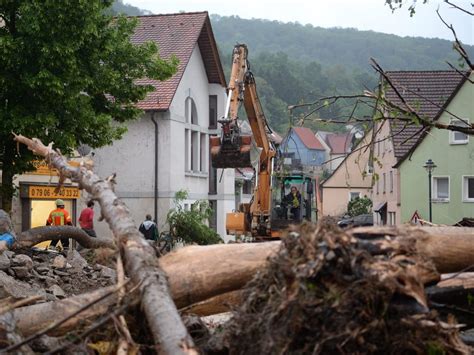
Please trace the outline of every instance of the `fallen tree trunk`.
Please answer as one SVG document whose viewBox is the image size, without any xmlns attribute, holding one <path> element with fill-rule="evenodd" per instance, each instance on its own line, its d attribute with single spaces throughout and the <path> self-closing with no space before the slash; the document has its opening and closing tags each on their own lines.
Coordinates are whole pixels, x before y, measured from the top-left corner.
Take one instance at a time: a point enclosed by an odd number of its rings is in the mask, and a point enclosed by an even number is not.
<svg viewBox="0 0 474 355">
<path fill-rule="evenodd" d="M 230 291 L 241 289 L 257 272 L 265 266 L 268 257 L 276 252 L 280 246 L 280 242 L 269 242 L 252 244 L 245 243 L 237 244 L 222 244 L 207 246 L 188 246 L 166 255 L 159 260 L 160 265 L 167 274 L 174 301 L 179 308 L 193 304 Z"/>
<path fill-rule="evenodd" d="M 61 182 L 68 178 L 77 183 L 90 194 L 93 200 L 97 200 L 100 204 L 102 217 L 107 221 L 115 237 L 121 253 L 125 262 L 125 268 L 133 283 L 139 286 L 142 307 L 155 342 L 159 347 L 161 353 L 168 354 L 177 354 L 196 353 L 193 342 L 178 313 L 176 306 L 171 298 L 165 273 L 160 268 L 154 250 L 144 239 L 138 230 L 127 207 L 116 195 L 113 188 L 114 176 L 108 178 L 104 180 L 85 167 L 71 167 L 63 156 L 37 139 L 32 140 L 20 135 L 15 135 L 15 141 L 25 144 L 34 154 L 44 157 L 48 163 L 59 171 Z"/>
<path fill-rule="evenodd" d="M 14 249 L 20 248 L 31 247 L 39 243 L 50 240 L 59 240 L 62 238 L 71 238 L 77 241 L 82 246 L 89 249 L 106 248 L 115 249 L 116 247 L 113 241 L 99 238 L 93 238 L 81 229 L 73 226 L 41 226 L 24 231 L 17 238 L 14 245 Z"/>
</svg>

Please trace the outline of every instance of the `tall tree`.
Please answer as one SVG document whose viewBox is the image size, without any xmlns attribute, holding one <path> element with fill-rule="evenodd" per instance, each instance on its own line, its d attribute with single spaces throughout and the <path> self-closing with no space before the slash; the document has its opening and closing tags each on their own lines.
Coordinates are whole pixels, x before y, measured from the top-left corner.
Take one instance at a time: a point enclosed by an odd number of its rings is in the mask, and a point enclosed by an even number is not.
<svg viewBox="0 0 474 355">
<path fill-rule="evenodd" d="M 147 77 L 159 80 L 167 79 L 176 71 L 177 59 L 164 60 L 159 57 L 157 45 L 150 43 L 137 46 L 129 41 L 138 20 L 110 16 L 107 12 L 113 0 L 58 1 L 54 0 L 5 0 L 0 3 L 0 167 L 2 174 L 0 197 L 2 208 L 9 212 L 14 191 L 13 176 L 33 169 L 33 156 L 23 147 L 17 148 L 12 138 L 11 132 L 37 137 L 48 142 L 52 142 L 64 153 L 68 153 L 81 144 L 97 147 L 109 144 L 115 139 L 119 139 L 126 130 L 124 122 L 137 118 L 142 112 L 134 105 L 145 96 L 153 87 L 137 85 L 136 79 Z"/>
</svg>

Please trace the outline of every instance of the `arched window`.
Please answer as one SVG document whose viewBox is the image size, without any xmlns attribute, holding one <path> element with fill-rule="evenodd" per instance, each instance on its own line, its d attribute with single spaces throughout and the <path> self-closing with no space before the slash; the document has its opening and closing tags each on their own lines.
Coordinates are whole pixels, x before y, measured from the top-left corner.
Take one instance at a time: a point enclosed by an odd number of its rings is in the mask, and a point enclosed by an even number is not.
<svg viewBox="0 0 474 355">
<path fill-rule="evenodd" d="M 194 127 L 199 125 L 197 107 L 194 101 L 191 97 L 187 97 L 185 101 L 185 122 L 194 126 L 185 128 L 185 171 L 192 172 L 206 172 L 206 169 L 208 157 L 208 142 L 207 144 L 208 137 L 206 133 L 202 133 L 198 127 Z"/>
<path fill-rule="evenodd" d="M 186 123 L 196 124 L 197 126 L 198 122 L 198 118 L 197 109 L 196 105 L 194 101 L 191 97 L 188 97 L 185 102 L 185 113 Z"/>
</svg>

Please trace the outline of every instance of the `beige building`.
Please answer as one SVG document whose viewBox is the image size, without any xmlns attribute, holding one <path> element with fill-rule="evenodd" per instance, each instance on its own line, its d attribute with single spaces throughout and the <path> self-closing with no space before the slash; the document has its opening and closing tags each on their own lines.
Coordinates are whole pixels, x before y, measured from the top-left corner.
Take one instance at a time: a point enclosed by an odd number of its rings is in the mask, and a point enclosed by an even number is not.
<svg viewBox="0 0 474 355">
<path fill-rule="evenodd" d="M 400 185 L 399 170 L 394 167 L 397 162 L 394 151 L 393 141 L 391 137 L 390 121 L 382 121 L 376 125 L 376 133 L 374 141 L 374 153 L 375 161 L 373 169 L 375 178 L 373 190 L 373 200 L 374 224 L 379 225 L 395 225 L 400 224 L 400 196 L 399 191 Z"/>
<path fill-rule="evenodd" d="M 322 208 L 321 215 L 339 217 L 344 215 L 347 210 L 347 205 L 350 200 L 359 197 L 372 197 L 372 175 L 369 168 L 370 142 L 371 133 L 369 132 L 354 149 L 338 166 L 331 176 L 321 183 L 322 201 Z"/>
</svg>

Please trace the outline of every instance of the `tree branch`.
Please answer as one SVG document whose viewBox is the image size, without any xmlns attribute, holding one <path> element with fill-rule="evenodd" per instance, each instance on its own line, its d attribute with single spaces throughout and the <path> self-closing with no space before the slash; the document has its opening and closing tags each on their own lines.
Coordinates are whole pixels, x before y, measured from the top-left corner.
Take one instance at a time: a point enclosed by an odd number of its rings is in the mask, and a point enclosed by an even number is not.
<svg viewBox="0 0 474 355">
<path fill-rule="evenodd" d="M 81 229 L 73 226 L 41 226 L 22 232 L 16 241 L 14 248 L 20 248 L 31 247 L 39 243 L 50 240 L 59 240 L 62 238 L 71 238 L 77 241 L 82 246 L 89 249 L 104 248 L 116 249 L 115 241 L 98 238 L 93 238 Z"/>
</svg>

